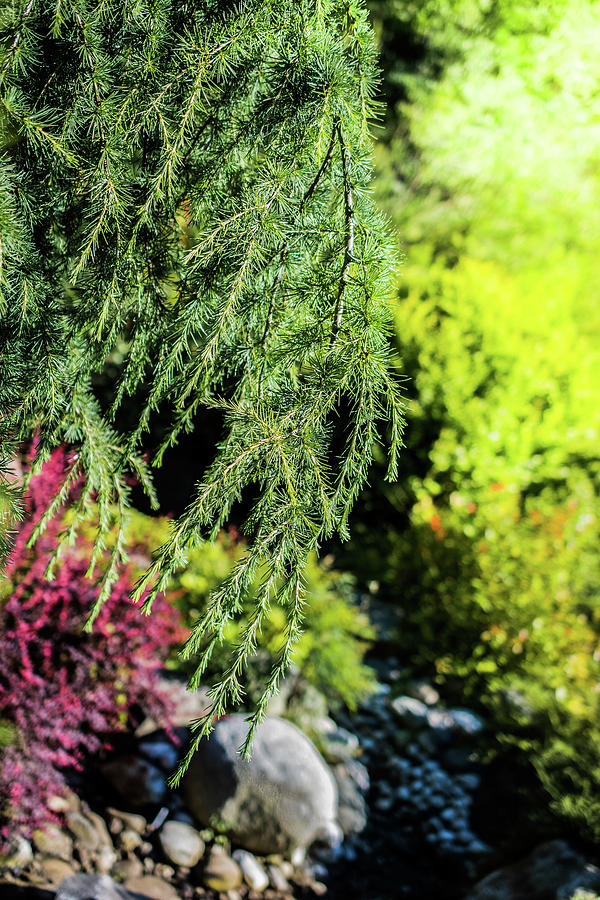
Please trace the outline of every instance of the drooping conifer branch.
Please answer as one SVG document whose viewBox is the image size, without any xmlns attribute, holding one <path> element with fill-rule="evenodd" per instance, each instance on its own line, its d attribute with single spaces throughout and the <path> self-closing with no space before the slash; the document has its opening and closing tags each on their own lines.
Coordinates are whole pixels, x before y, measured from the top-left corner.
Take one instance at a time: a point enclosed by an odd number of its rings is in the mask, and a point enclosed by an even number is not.
<svg viewBox="0 0 600 900">
<path fill-rule="evenodd" d="M 69 540 L 93 504 L 100 518 L 94 561 L 105 557 L 109 533 L 116 534 L 92 619 L 110 590 L 126 550 L 122 538 L 132 472 L 153 492 L 142 454 L 149 451 L 157 465 L 183 431 L 193 431 L 203 409 L 220 409 L 225 429 L 209 466 L 135 593 L 146 611 L 197 542 L 212 539 L 229 518 L 234 503 L 254 497 L 244 528 L 249 550 L 214 596 L 184 651 L 198 657 L 197 684 L 213 649 L 258 579 L 256 609 L 223 683 L 215 687 L 213 711 L 223 711 L 240 697 L 240 677 L 270 603 L 283 604 L 288 614 L 287 637 L 255 715 L 256 725 L 289 660 L 303 620 L 302 573 L 308 555 L 336 531 L 345 536 L 350 508 L 366 478 L 374 444 L 388 419 L 393 422 L 390 475 L 401 440 L 402 404 L 387 354 L 387 298 L 392 288 L 394 259 L 382 220 L 365 190 L 371 174 L 369 124 L 376 111 L 377 63 L 363 0 L 244 0 L 237 4 L 72 0 L 15 0 L 0 15 L 0 123 L 3 147 L 0 174 L 0 552 L 6 552 L 9 518 L 17 513 L 16 496 L 4 470 L 19 443 L 39 431 L 38 467 L 58 443 L 68 442 L 78 454 L 74 472 L 83 479 L 71 518 Z M 96 390 L 110 360 L 112 373 L 108 395 Z M 49 515 L 67 499 L 68 487 L 49 507 Z M 136 420 L 130 428 L 122 424 L 132 403 Z M 170 425 L 156 435 L 156 423 L 171 416 Z M 210 716 L 199 727 L 199 736 L 210 728 Z"/>
<path fill-rule="evenodd" d="M 355 230 L 354 203 L 349 171 L 350 167 L 350 161 L 349 154 L 340 125 L 338 124 L 336 129 L 340 145 L 343 181 L 345 225 L 346 237 L 343 262 L 339 280 L 339 284 L 335 307 L 331 340 L 333 345 L 341 327 L 344 304 L 344 296 L 348 280 L 350 265 L 354 258 L 354 244 Z"/>
</svg>

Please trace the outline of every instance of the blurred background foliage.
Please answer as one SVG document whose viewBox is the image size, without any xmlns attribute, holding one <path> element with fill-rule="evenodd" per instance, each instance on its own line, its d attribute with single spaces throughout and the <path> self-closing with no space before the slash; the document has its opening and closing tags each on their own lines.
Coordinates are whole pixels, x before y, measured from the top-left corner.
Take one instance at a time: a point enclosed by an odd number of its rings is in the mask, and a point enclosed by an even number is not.
<svg viewBox="0 0 600 900">
<path fill-rule="evenodd" d="M 598 248 L 600 244 L 600 56 L 600 3 L 583 0 L 465 2 L 383 0 L 371 4 L 385 68 L 384 89 L 391 105 L 378 133 L 376 197 L 392 222 L 404 259 L 394 311 L 394 342 L 409 404 L 403 468 L 397 485 L 388 486 L 376 475 L 364 497 L 350 544 L 338 554 L 338 565 L 352 567 L 361 584 L 378 583 L 381 599 L 398 606 L 403 620 L 396 639 L 402 662 L 413 672 L 432 676 L 446 691 L 488 711 L 500 746 L 518 747 L 547 790 L 550 805 L 589 837 L 600 838 L 600 735 L 599 542 L 600 328 Z"/>
</svg>

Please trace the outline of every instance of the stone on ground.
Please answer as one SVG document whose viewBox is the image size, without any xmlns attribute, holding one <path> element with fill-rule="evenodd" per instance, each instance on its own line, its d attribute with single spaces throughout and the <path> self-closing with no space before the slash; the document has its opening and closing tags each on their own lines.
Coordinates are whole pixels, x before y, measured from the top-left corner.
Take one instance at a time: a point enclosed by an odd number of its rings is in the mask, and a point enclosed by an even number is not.
<svg viewBox="0 0 600 900">
<path fill-rule="evenodd" d="M 254 890 L 260 892 L 264 891 L 269 886 L 269 877 L 262 866 L 253 854 L 246 850 L 238 849 L 232 854 L 233 858 L 239 865 L 247 885 Z"/>
<path fill-rule="evenodd" d="M 238 754 L 247 734 L 248 724 L 243 714 L 235 714 L 219 721 L 209 739 L 201 742 L 184 779 L 183 788 L 188 807 L 200 823 L 228 832 L 238 845 L 260 854 L 286 853 L 298 855 L 317 839 L 332 844 L 341 841 L 341 830 L 337 822 L 338 809 L 337 788 L 332 774 L 313 744 L 301 731 L 289 722 L 275 717 L 267 717 L 256 731 L 250 760 Z"/>
<path fill-rule="evenodd" d="M 556 840 L 539 845 L 529 856 L 515 864 L 501 868 L 487 876 L 477 884 L 469 895 L 468 900 L 569 900 L 578 890 L 596 892 L 600 891 L 600 869 L 590 864 L 564 841 Z"/>
<path fill-rule="evenodd" d="M 174 821 L 167 821 L 159 832 L 159 838 L 163 852 L 168 860 L 176 865 L 192 868 L 198 863 L 204 852 L 204 843 L 196 829 L 182 822 Z"/>
<path fill-rule="evenodd" d="M 59 887 L 56 894 L 56 900 L 133 900 L 130 892 L 115 882 L 107 875 L 76 874 L 66 878 Z"/>
<path fill-rule="evenodd" d="M 214 844 L 211 850 L 203 870 L 202 881 L 207 888 L 217 891 L 226 892 L 234 890 L 242 885 L 242 872 L 237 863 L 230 857 L 220 845 Z"/>
</svg>

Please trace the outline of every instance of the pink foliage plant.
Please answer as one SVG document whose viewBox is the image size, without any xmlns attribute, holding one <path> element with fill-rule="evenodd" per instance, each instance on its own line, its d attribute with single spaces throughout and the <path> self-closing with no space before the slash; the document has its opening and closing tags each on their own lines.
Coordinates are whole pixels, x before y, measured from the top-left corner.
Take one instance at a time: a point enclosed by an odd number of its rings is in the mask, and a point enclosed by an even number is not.
<svg viewBox="0 0 600 900">
<path fill-rule="evenodd" d="M 168 721 L 168 701 L 159 688 L 159 674 L 169 650 L 184 637 L 177 613 L 162 596 L 148 618 L 129 600 L 134 578 L 131 567 L 125 567 L 90 635 L 83 632 L 83 624 L 98 594 L 97 582 L 85 576 L 92 545 L 85 536 L 62 555 L 53 581 L 44 576 L 62 526 L 60 516 L 51 522 L 32 550 L 26 546 L 33 528 L 63 478 L 68 461 L 66 450 L 56 450 L 30 484 L 28 518 L 20 525 L 6 573 L 9 585 L 8 595 L 0 607 L 0 721 L 13 737 L 0 758 L 0 837 L 4 840 L 16 832 L 27 835 L 53 817 L 47 807 L 48 798 L 65 790 L 65 769 L 80 769 L 84 761 L 109 746 L 109 734 L 126 728 L 139 708 L 158 721 Z"/>
</svg>

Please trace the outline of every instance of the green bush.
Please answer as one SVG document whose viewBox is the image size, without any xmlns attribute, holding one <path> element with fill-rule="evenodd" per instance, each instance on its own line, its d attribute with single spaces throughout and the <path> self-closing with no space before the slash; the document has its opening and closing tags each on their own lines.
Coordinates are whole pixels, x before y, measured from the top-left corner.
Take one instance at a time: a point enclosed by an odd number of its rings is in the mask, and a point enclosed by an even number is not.
<svg viewBox="0 0 600 900">
<path fill-rule="evenodd" d="M 363 664 L 363 657 L 374 634 L 366 616 L 361 613 L 354 600 L 354 581 L 350 575 L 335 570 L 327 557 L 319 563 L 311 556 L 304 573 L 306 588 L 306 625 L 296 647 L 293 660 L 306 680 L 324 694 L 331 706 L 344 704 L 352 710 L 376 687 L 372 670 Z M 222 533 L 214 543 L 202 543 L 192 552 L 188 565 L 176 575 L 172 587 L 173 599 L 190 628 L 203 613 L 211 593 L 230 572 L 235 562 L 245 551 L 245 544 L 234 535 Z M 257 651 L 246 675 L 244 704 L 251 707 L 259 697 L 285 638 L 287 620 L 285 610 L 274 598 L 259 637 Z M 251 591 L 238 619 L 227 627 L 224 640 L 214 653 L 205 679 L 210 682 L 222 677 L 231 662 L 231 654 L 252 611 L 254 595 Z M 134 555 L 164 539 L 168 530 L 168 519 L 151 518 L 135 511 L 131 516 L 129 531 Z M 174 659 L 171 664 L 191 675 L 194 665 Z M 260 571 L 256 577 L 257 588 L 260 580 Z"/>
<path fill-rule="evenodd" d="M 598 438 L 600 434 L 599 345 L 578 321 L 577 286 L 566 274 L 561 280 L 510 273 L 497 263 L 462 258 L 454 268 L 412 266 L 396 314 L 398 341 L 403 348 L 414 395 L 409 414 L 408 436 L 419 440 L 429 427 L 430 441 L 411 450 L 426 460 L 423 471 L 407 472 L 405 485 L 397 488 L 397 505 L 404 501 L 408 527 L 393 535 L 379 576 L 385 590 L 400 604 L 405 618 L 398 638 L 404 657 L 417 670 L 433 669 L 439 682 L 460 684 L 468 700 L 487 707 L 498 727 L 501 741 L 520 747 L 532 762 L 558 811 L 574 820 L 587 836 L 600 836 L 600 568 L 597 552 L 600 530 Z"/>
<path fill-rule="evenodd" d="M 574 821 L 587 836 L 600 837 L 600 565 L 598 559 L 600 496 L 600 318 L 597 249 L 600 238 L 600 171 L 597 155 L 600 15 L 595 2 L 511 0 L 501 4 L 454 0 L 418 2 L 375 0 L 372 5 L 387 67 L 386 84 L 395 104 L 377 150 L 376 197 L 393 221 L 406 256 L 395 313 L 395 344 L 410 401 L 399 483 L 389 488 L 378 480 L 363 498 L 362 519 L 344 559 L 362 577 L 376 579 L 404 616 L 397 638 L 404 662 L 416 672 L 433 674 L 446 690 L 486 709 L 501 741 L 522 751 L 520 758 L 533 764 L 556 810 Z"/>
</svg>

